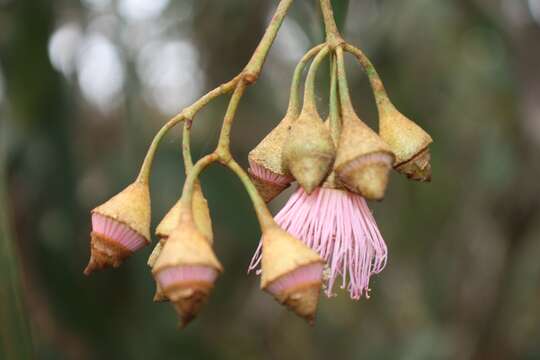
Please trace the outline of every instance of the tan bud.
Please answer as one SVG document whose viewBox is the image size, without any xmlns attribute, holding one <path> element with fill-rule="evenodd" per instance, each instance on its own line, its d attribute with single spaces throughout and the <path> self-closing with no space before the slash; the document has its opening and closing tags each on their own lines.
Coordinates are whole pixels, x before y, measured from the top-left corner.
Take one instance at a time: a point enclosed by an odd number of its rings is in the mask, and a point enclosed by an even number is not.
<svg viewBox="0 0 540 360">
<path fill-rule="evenodd" d="M 288 136 L 283 148 L 283 159 L 285 164 L 293 176 L 309 195 L 321 183 L 330 171 L 335 157 L 335 147 L 328 129 L 323 123 L 322 120 L 315 110 L 311 110 L 308 108 L 303 110 L 299 117 L 292 124 Z"/>
<path fill-rule="evenodd" d="M 265 202 L 269 202 L 279 195 L 282 191 L 288 187 L 293 180 L 288 170 L 283 164 L 282 156 L 284 143 L 288 134 L 288 129 L 293 120 L 292 115 L 287 114 L 277 126 L 250 152 L 248 157 L 250 165 L 249 174 L 259 193 Z"/>
<path fill-rule="evenodd" d="M 135 251 L 149 242 L 150 236 L 150 197 L 148 184 L 140 182 L 135 182 L 103 204 L 92 210 L 91 254 L 89 262 L 83 273 L 90 275 L 93 271 L 109 267 L 117 267 Z"/>
<path fill-rule="evenodd" d="M 192 202 L 193 218 L 198 229 L 209 243 L 212 244 L 213 238 L 212 224 L 208 205 L 201 188 L 200 184 L 196 182 L 194 189 Z M 180 199 L 169 211 L 159 224 L 156 230 L 156 235 L 160 238 L 160 242 L 155 248 L 148 260 L 148 264 L 152 269 L 160 254 L 165 243 L 173 230 L 178 226 L 180 219 L 182 207 Z M 157 283 L 154 298 L 154 302 L 163 302 L 168 301 L 168 297 Z"/>
<path fill-rule="evenodd" d="M 307 266 L 321 264 L 321 269 L 324 262 L 322 258 L 314 251 L 300 241 L 289 234 L 277 226 L 264 231 L 262 239 L 263 244 L 262 263 L 261 288 L 271 293 L 280 303 L 284 304 L 298 315 L 312 322 L 315 316 L 321 285 L 322 278 L 305 282 L 301 281 L 292 283 L 288 282 L 289 286 L 282 287 L 278 290 L 273 290 L 274 284 L 286 277 Z"/>
<path fill-rule="evenodd" d="M 250 162 L 253 162 L 276 174 L 284 176 L 291 176 L 287 169 L 283 164 L 282 158 L 283 146 L 287 138 L 289 129 L 294 119 L 291 115 L 286 115 L 276 127 L 249 153 L 248 158 Z"/>
<path fill-rule="evenodd" d="M 338 147 L 335 165 L 336 172 L 339 178 L 348 189 L 361 195 L 368 199 L 379 200 L 383 198 L 388 181 L 388 174 L 394 160 L 394 156 L 389 147 L 376 133 L 357 117 L 356 113 L 352 112 L 344 112 L 343 119 L 343 125 Z"/>
<path fill-rule="evenodd" d="M 159 256 L 155 262 L 152 271 L 158 282 L 160 273 L 173 268 L 199 268 L 207 269 L 217 274 L 223 271 L 222 266 L 216 257 L 207 239 L 197 227 L 190 212 L 181 206 L 178 225 L 170 234 Z M 195 317 L 209 294 L 213 286 L 213 281 L 190 280 L 188 276 L 183 278 L 167 287 L 161 286 L 162 293 L 174 304 L 182 319 L 184 326 Z"/>
<path fill-rule="evenodd" d="M 103 204 L 92 210 L 92 213 L 97 213 L 117 221 L 126 225 L 145 238 L 149 243 L 150 237 L 151 205 L 148 183 L 136 182 L 127 187 L 121 192 L 116 195 Z"/>
<path fill-rule="evenodd" d="M 214 253 L 211 246 L 204 235 L 196 227 L 190 216 L 190 220 L 180 221 L 176 229 L 170 235 L 152 269 L 153 273 L 159 272 L 161 269 L 172 266 L 197 265 L 204 266 L 208 266 L 215 269 L 220 272 L 223 270 L 221 265 Z"/>
<path fill-rule="evenodd" d="M 399 112 L 391 102 L 389 100 L 379 103 L 379 131 L 380 135 L 389 146 L 396 156 L 394 166 L 396 170 L 408 176 L 409 178 L 420 181 L 429 181 L 431 178 L 431 169 L 429 153 L 428 147 L 433 141 L 430 135 L 419 126 Z"/>
<path fill-rule="evenodd" d="M 197 182 L 194 186 L 192 203 L 193 211 L 193 218 L 197 227 L 212 245 L 213 239 L 212 223 L 209 209 L 207 201 L 202 191 L 200 184 Z M 158 225 L 156 229 L 156 234 L 159 238 L 164 239 L 168 238 L 171 232 L 178 226 L 181 210 L 181 203 L 179 199 L 172 208 L 168 212 Z"/>
</svg>

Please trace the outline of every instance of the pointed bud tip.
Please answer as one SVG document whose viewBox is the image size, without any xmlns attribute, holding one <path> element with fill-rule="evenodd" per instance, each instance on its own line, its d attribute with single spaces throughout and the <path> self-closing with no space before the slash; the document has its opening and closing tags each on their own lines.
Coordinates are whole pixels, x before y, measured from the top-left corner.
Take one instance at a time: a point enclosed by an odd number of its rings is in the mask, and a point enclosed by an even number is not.
<svg viewBox="0 0 540 360">
<path fill-rule="evenodd" d="M 166 296 L 159 286 L 158 284 L 156 287 L 156 290 L 153 298 L 153 302 L 160 303 L 169 301 L 168 297 Z"/>
<path fill-rule="evenodd" d="M 87 276 L 91 275 L 95 271 L 104 269 L 108 267 L 118 268 L 124 260 L 132 254 L 132 252 L 121 244 L 116 241 L 96 232 L 91 232 L 91 253 L 89 262 L 83 272 Z"/>
<path fill-rule="evenodd" d="M 314 325 L 316 313 L 320 296 L 321 282 L 317 282 L 299 288 L 291 292 L 284 302 L 285 305 L 299 316 L 305 319 L 310 325 Z"/>
<path fill-rule="evenodd" d="M 200 311 L 211 291 L 219 272 L 214 268 L 207 266 L 183 265 L 185 266 L 177 266 L 169 267 L 154 273 L 155 278 L 164 294 L 173 304 L 184 326 L 188 324 Z"/>
<path fill-rule="evenodd" d="M 208 298 L 211 287 L 201 286 L 196 286 L 188 289 L 184 289 L 180 292 L 176 292 L 177 294 L 181 293 L 180 297 L 175 297 L 173 293 L 170 298 L 173 302 L 176 311 L 180 319 L 180 325 L 183 330 L 192 320 L 194 320 L 201 310 Z"/>
<path fill-rule="evenodd" d="M 432 178 L 431 155 L 429 149 L 430 148 L 426 148 L 410 160 L 400 165 L 396 166 L 396 170 L 401 173 L 407 176 L 409 179 L 422 182 L 430 182 Z"/>
<path fill-rule="evenodd" d="M 300 266 L 271 282 L 265 289 L 271 294 L 281 303 L 285 305 L 299 316 L 311 323 L 313 323 L 319 299 L 322 279 L 323 263 L 319 261 L 305 265 Z"/>
<path fill-rule="evenodd" d="M 289 167 L 291 172 L 295 178 L 308 194 L 312 193 L 323 181 L 330 170 L 333 159 L 322 156 L 308 156 L 290 162 Z"/>
</svg>

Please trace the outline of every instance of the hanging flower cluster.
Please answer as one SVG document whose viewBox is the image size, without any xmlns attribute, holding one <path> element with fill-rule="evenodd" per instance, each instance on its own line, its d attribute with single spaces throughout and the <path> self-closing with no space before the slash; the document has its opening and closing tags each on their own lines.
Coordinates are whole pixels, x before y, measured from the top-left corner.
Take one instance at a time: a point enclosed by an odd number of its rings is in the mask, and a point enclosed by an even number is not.
<svg viewBox="0 0 540 360">
<path fill-rule="evenodd" d="M 150 242 L 150 205 L 149 180 L 151 167 L 158 145 L 165 134 L 178 123 L 184 122 L 183 149 L 186 178 L 181 197 L 161 221 L 156 230 L 158 241 L 148 261 L 156 282 L 155 301 L 171 301 L 185 326 L 199 313 L 223 268 L 212 248 L 214 238 L 209 209 L 198 180 L 199 175 L 212 163 L 219 162 L 235 173 L 243 183 L 251 199 L 262 230 L 260 243 L 248 271 L 256 270 L 261 276 L 261 288 L 311 324 L 314 320 L 321 289 L 329 296 L 334 295 L 334 284 L 339 281 L 353 299 L 369 296 L 370 276 L 382 271 L 388 259 L 387 247 L 365 200 L 383 200 L 391 168 L 415 180 L 428 182 L 431 178 L 430 151 L 431 137 L 420 127 L 400 113 L 390 101 L 380 78 L 372 64 L 362 51 L 344 41 L 337 30 L 329 0 L 320 0 L 328 39 L 306 53 L 297 66 L 293 76 L 289 106 L 284 118 L 249 154 L 249 169 L 247 174 L 235 161 L 230 151 L 230 132 L 237 108 L 247 86 L 255 82 L 292 0 L 282 0 L 260 44 L 245 69 L 232 80 L 211 91 L 172 119 L 159 131 L 151 145 L 137 179 L 123 191 L 92 211 L 91 256 L 85 275 L 106 267 L 117 267 L 128 257 Z M 192 164 L 190 151 L 190 130 L 195 114 L 215 98 L 233 91 L 216 150 Z M 352 53 L 365 70 L 374 93 L 379 115 L 379 133 L 375 132 L 357 116 L 350 98 L 344 62 L 344 53 Z M 315 103 L 315 88 L 317 71 L 325 57 L 331 60 L 331 77 L 328 120 L 322 121 Z M 283 209 L 273 218 L 266 205 L 295 181 L 299 185 Z M 305 82 L 304 98 L 301 105 L 299 93 L 305 67 L 313 58 Z"/>
</svg>

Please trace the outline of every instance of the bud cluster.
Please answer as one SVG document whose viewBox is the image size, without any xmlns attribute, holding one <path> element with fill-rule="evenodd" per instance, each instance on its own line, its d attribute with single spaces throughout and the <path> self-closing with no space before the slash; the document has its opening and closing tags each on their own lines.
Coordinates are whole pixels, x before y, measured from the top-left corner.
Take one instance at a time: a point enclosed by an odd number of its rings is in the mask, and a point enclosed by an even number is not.
<svg viewBox="0 0 540 360">
<path fill-rule="evenodd" d="M 262 235 L 258 249 L 249 269 L 260 267 L 260 287 L 282 304 L 309 322 L 313 324 L 321 290 L 325 289 L 328 296 L 334 295 L 332 288 L 338 276 L 353 299 L 369 296 L 369 277 L 382 271 L 387 261 L 387 248 L 365 200 L 383 200 L 392 168 L 414 180 L 427 181 L 431 179 L 430 151 L 431 137 L 421 128 L 398 111 L 388 98 L 378 74 L 364 54 L 341 39 L 335 26 L 331 30 L 326 43 L 316 46 L 304 55 L 294 73 L 288 110 L 282 120 L 249 154 L 248 174 L 235 161 L 230 151 L 230 130 L 239 103 L 247 86 L 254 82 L 292 0 L 281 0 L 275 15 L 260 44 L 246 68 L 234 79 L 211 91 L 166 124 L 154 138 L 136 181 L 108 201 L 92 210 L 91 255 L 85 274 L 109 267 L 118 267 L 123 261 L 150 242 L 151 204 L 149 186 L 150 171 L 156 150 L 164 134 L 176 124 L 184 121 L 183 153 L 186 175 L 182 195 L 158 225 L 155 232 L 158 241 L 147 262 L 156 283 L 155 302 L 170 302 L 177 312 L 183 327 L 196 317 L 209 297 L 223 268 L 213 249 L 214 236 L 209 208 L 198 179 L 203 170 L 214 162 L 221 162 L 239 177 L 249 194 L 261 227 Z M 233 91 L 216 150 L 192 164 L 189 141 L 191 122 L 195 114 L 213 99 Z M 363 66 L 373 88 L 379 114 L 379 132 L 375 132 L 358 117 L 350 99 L 344 60 L 345 51 L 354 54 Z M 315 100 L 316 74 L 323 60 L 328 57 L 332 63 L 328 119 L 324 122 L 318 111 Z M 295 181 L 299 186 L 284 208 L 273 218 L 266 205 Z M 304 69 L 313 58 L 306 79 L 302 105 L 299 94 Z M 331 17 L 330 1 L 320 0 L 326 24 Z"/>
</svg>

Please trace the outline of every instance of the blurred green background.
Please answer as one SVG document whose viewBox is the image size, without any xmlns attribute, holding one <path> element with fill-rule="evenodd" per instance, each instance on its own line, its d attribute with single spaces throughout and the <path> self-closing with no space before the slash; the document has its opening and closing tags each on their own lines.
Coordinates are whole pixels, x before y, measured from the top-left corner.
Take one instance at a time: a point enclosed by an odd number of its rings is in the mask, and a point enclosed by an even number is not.
<svg viewBox="0 0 540 360">
<path fill-rule="evenodd" d="M 387 269 L 372 281 L 372 298 L 354 302 L 342 290 L 337 298 L 321 300 L 316 326 L 311 328 L 258 289 L 258 277 L 244 273 L 259 238 L 257 222 L 239 180 L 217 165 L 201 178 L 215 224 L 216 250 L 226 269 L 202 315 L 184 331 L 176 331 L 176 315 L 169 305 L 152 303 L 154 284 L 145 262 L 151 248 L 144 249 L 116 271 L 105 271 L 86 278 L 81 274 L 89 254 L 89 210 L 132 182 L 153 134 L 172 115 L 210 89 L 240 72 L 259 40 L 277 1 L 229 0 L 0 0 L 0 312 L 1 358 L 11 359 L 243 359 L 540 359 L 540 48 L 540 0 L 335 0 L 339 17 L 348 16 L 343 31 L 348 40 L 364 49 L 378 69 L 395 104 L 433 135 L 433 183 L 415 184 L 394 173 L 384 202 L 370 204 L 391 252 Z M 233 131 L 233 152 L 244 166 L 248 152 L 284 115 L 293 67 L 305 50 L 322 40 L 320 14 L 315 0 L 296 0 L 271 52 L 259 82 L 245 95 Z M 157 156 L 152 179 L 153 222 L 154 226 L 178 197 L 183 178 L 179 146 L 181 133 L 177 129 L 168 136 Z M 213 103 L 196 118 L 193 137 L 196 158 L 213 149 L 226 104 L 225 97 Z M 375 127 L 376 111 L 368 85 L 357 64 L 348 58 L 350 83 L 356 108 L 367 122 Z M 24 335 L 26 320 L 32 334 L 34 356 Z M 270 205 L 276 212 L 288 198 L 285 193 Z M 325 90 L 319 91 L 321 112 L 326 112 Z M 326 88 L 327 80 L 322 75 L 319 84 Z M 17 305 L 21 295 L 25 307 Z"/>
</svg>

